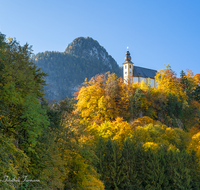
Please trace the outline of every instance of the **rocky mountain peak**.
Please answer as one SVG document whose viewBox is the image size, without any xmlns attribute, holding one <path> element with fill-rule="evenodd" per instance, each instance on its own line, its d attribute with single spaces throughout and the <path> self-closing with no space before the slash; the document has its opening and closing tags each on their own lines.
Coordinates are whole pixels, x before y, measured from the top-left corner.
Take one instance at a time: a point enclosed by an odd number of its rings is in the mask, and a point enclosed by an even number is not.
<svg viewBox="0 0 200 190">
<path fill-rule="evenodd" d="M 119 77 L 122 76 L 122 71 L 119 67 L 116 62 L 107 52 L 103 47 L 99 45 L 99 43 L 91 38 L 78 37 L 70 43 L 64 52 L 47 52 L 39 53 L 33 57 L 33 61 L 35 62 L 37 66 L 41 68 L 42 71 L 47 73 L 50 75 L 45 78 L 48 84 L 45 88 L 46 96 L 50 100 L 54 100 L 52 99 L 59 100 L 63 99 L 67 96 L 71 98 L 73 93 L 77 91 L 78 87 L 81 86 L 85 79 L 85 78 L 89 79 L 94 76 L 98 74 L 103 74 L 109 71 L 111 73 L 116 73 Z"/>
<path fill-rule="evenodd" d="M 100 45 L 97 41 L 89 37 L 86 38 L 82 37 L 78 37 L 71 43 L 68 46 L 65 51 L 67 53 L 72 54 L 77 56 L 86 58 L 87 59 L 92 60 L 96 59 L 100 61 L 111 68 L 112 70 L 113 64 L 117 64 L 115 60 L 109 55 L 105 48 Z"/>
</svg>

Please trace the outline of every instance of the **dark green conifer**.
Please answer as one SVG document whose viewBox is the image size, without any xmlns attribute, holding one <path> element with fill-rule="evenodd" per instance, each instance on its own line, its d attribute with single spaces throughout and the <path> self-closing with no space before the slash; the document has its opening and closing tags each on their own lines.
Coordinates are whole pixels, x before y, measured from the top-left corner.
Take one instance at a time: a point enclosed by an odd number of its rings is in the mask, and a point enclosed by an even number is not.
<svg viewBox="0 0 200 190">
<path fill-rule="evenodd" d="M 146 153 L 146 157 L 145 172 L 145 179 L 144 181 L 145 185 L 145 189 L 155 189 L 160 190 L 164 189 L 162 187 L 164 180 L 165 176 L 164 172 L 164 168 L 161 164 L 161 160 L 160 152 L 155 153 L 152 149 L 148 149 L 145 153 Z"/>
<path fill-rule="evenodd" d="M 97 143 L 96 151 L 95 152 L 98 159 L 98 162 L 96 163 L 97 171 L 100 175 L 100 179 L 104 181 L 105 180 L 104 169 L 105 161 L 104 163 L 105 149 L 105 143 L 103 138 L 101 137 L 100 137 Z"/>
<path fill-rule="evenodd" d="M 108 139 L 107 143 L 106 144 L 105 155 L 104 159 L 105 163 L 105 183 L 106 189 L 112 189 L 116 190 L 123 189 L 124 173 L 123 159 L 121 153 L 119 146 L 116 141 L 112 142 L 111 139 Z"/>
<path fill-rule="evenodd" d="M 131 141 L 129 137 L 124 143 L 124 145 L 122 151 L 122 155 L 124 159 L 124 160 L 123 164 L 125 169 L 125 181 L 124 179 L 125 186 L 124 184 L 125 189 L 129 190 L 134 189 L 140 189 L 141 180 L 139 184 L 139 180 L 137 178 L 137 173 L 138 173 L 136 169 L 136 149 L 134 145 Z"/>
</svg>

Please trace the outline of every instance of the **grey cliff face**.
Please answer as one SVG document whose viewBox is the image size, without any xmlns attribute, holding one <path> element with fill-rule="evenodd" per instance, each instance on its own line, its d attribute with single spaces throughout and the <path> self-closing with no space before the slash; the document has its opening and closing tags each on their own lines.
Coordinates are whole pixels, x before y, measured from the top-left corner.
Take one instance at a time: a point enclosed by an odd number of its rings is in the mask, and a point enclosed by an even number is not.
<svg viewBox="0 0 200 190">
<path fill-rule="evenodd" d="M 98 74 L 103 74 L 109 71 L 112 73 L 116 73 L 120 78 L 122 75 L 122 71 L 119 67 L 114 59 L 108 53 L 99 43 L 91 38 L 87 37 L 87 38 L 80 37 L 75 39 L 72 43 L 70 43 L 64 52 L 47 52 L 39 53 L 32 58 L 38 67 L 41 67 L 42 71 L 47 73 L 50 75 L 44 79 L 46 79 L 47 86 L 45 87 L 46 97 L 50 100 L 61 100 L 67 97 L 73 98 L 73 93 L 77 91 L 84 81 L 86 77 L 88 80 L 92 77 Z"/>
</svg>

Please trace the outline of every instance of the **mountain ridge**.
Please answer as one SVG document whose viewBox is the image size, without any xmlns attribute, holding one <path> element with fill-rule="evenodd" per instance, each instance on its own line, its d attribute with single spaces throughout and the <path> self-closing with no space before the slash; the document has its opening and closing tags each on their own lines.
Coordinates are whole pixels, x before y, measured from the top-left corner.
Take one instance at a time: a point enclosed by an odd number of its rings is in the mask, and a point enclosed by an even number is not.
<svg viewBox="0 0 200 190">
<path fill-rule="evenodd" d="M 40 67 L 42 71 L 47 73 L 50 75 L 45 78 L 48 85 L 45 87 L 46 97 L 50 100 L 59 100 L 63 99 L 67 96 L 71 98 L 74 92 L 76 92 L 79 86 L 84 82 L 85 78 L 89 79 L 97 74 L 102 74 L 110 71 L 110 73 L 116 73 L 120 78 L 122 75 L 122 70 L 114 59 L 108 53 L 104 47 L 99 44 L 99 42 L 89 37 L 86 38 L 82 37 L 78 37 L 71 42 L 67 47 L 64 52 L 47 51 L 45 52 L 39 53 L 33 56 L 32 59 L 38 67 Z"/>
</svg>

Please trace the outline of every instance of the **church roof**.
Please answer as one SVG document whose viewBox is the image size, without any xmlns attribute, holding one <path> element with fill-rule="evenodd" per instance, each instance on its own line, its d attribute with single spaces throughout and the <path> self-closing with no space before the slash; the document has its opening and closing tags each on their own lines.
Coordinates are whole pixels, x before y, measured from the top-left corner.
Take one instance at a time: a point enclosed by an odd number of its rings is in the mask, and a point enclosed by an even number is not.
<svg viewBox="0 0 200 190">
<path fill-rule="evenodd" d="M 157 70 L 154 70 L 141 67 L 135 66 L 133 66 L 133 76 L 136 77 L 140 77 L 138 76 L 147 78 L 149 77 L 150 78 L 155 78 Z"/>
<path fill-rule="evenodd" d="M 133 66 L 133 77 L 140 77 L 151 78 L 155 78 L 157 71 L 158 70 L 154 70 L 146 68 L 135 66 Z M 127 50 L 125 58 L 125 62 L 124 64 L 128 63 L 132 63 L 133 64 L 131 61 L 131 58 L 130 53 L 128 48 L 127 46 Z"/>
</svg>

